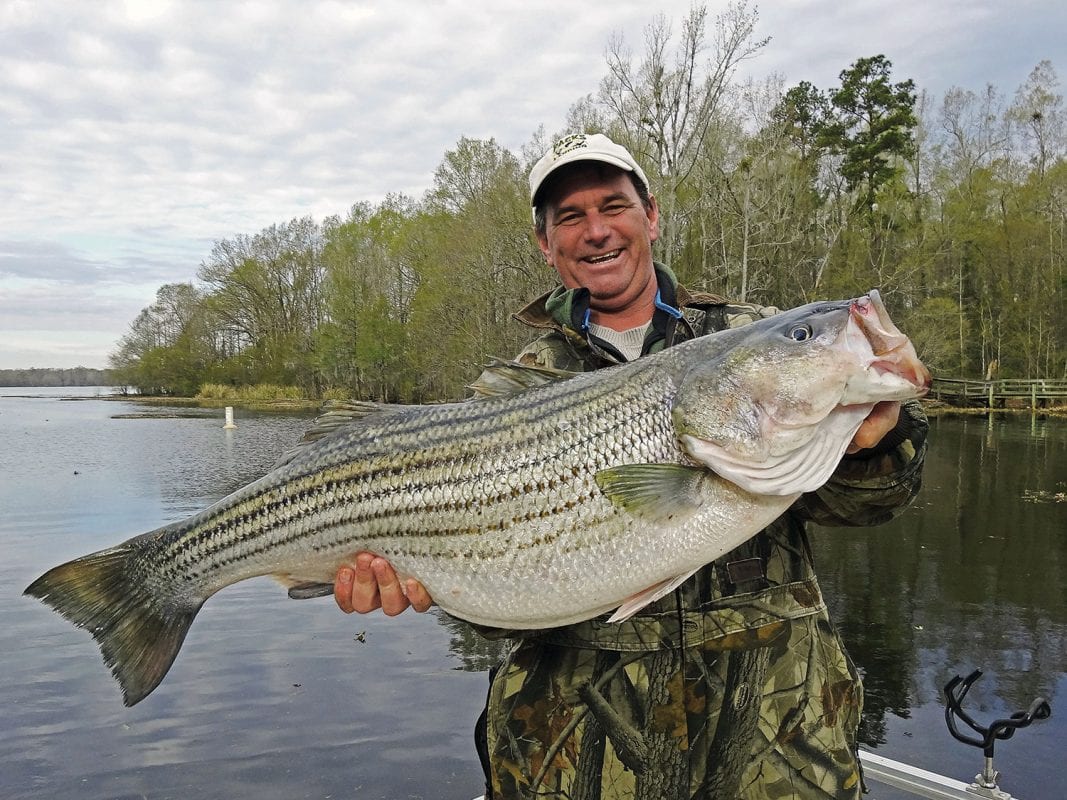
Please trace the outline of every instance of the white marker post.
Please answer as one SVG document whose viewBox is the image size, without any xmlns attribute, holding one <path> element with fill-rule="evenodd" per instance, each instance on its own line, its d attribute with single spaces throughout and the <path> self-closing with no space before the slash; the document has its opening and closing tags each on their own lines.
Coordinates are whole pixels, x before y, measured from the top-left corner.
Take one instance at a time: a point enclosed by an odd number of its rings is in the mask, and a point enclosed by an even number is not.
<svg viewBox="0 0 1067 800">
<path fill-rule="evenodd" d="M 224 429 L 234 429 L 237 427 L 234 421 L 233 411 L 233 407 L 225 407 L 225 420 Z"/>
</svg>

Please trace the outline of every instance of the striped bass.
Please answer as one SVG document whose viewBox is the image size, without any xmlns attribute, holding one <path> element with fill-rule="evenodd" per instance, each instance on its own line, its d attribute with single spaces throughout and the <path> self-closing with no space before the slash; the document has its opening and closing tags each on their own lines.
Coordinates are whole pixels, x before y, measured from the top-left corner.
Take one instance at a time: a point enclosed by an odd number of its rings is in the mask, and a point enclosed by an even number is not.
<svg viewBox="0 0 1067 800">
<path fill-rule="evenodd" d="M 703 565 L 735 548 L 781 515 L 800 495 L 827 481 L 860 425 L 877 401 L 911 399 L 925 394 L 931 379 L 907 338 L 893 325 L 876 292 L 854 300 L 811 304 L 739 328 L 702 337 L 624 365 L 474 402 L 381 408 L 300 448 L 272 471 L 197 514 L 54 568 L 25 589 L 94 636 L 129 705 L 139 702 L 163 680 L 203 602 L 230 583 L 270 574 L 291 587 L 291 596 L 314 595 L 356 551 L 371 551 L 388 559 L 401 575 L 421 580 L 438 605 L 450 614 L 481 625 L 530 629 L 567 625 L 613 610 L 618 621 L 670 591 Z"/>
</svg>

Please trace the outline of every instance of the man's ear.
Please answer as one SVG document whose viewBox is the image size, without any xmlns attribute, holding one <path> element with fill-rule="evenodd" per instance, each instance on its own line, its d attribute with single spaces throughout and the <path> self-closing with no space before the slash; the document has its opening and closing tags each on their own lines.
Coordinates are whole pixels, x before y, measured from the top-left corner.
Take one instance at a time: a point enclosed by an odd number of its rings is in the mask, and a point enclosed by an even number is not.
<svg viewBox="0 0 1067 800">
<path fill-rule="evenodd" d="M 650 223 L 650 241 L 654 242 L 658 239 L 660 234 L 659 227 L 659 215 L 658 204 L 654 196 L 649 194 L 649 203 L 646 209 L 646 214 Z"/>
<path fill-rule="evenodd" d="M 547 234 L 539 232 L 535 230 L 535 235 L 537 239 L 538 245 L 546 261 L 549 266 L 554 266 L 550 255 L 551 251 L 549 245 Z"/>
</svg>

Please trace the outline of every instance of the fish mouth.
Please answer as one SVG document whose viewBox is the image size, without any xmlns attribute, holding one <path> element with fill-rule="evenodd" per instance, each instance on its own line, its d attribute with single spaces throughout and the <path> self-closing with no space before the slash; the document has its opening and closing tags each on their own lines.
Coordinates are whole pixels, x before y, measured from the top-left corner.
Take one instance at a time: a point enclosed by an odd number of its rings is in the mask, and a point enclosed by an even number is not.
<svg viewBox="0 0 1067 800">
<path fill-rule="evenodd" d="M 865 368 L 889 379 L 896 377 L 912 387 L 914 397 L 925 395 L 930 389 L 932 377 L 928 369 L 919 359 L 910 339 L 898 329 L 889 316 L 877 290 L 871 290 L 868 295 L 852 300 L 849 310 L 849 322 L 845 330 L 846 345 L 852 352 L 866 354 Z"/>
</svg>

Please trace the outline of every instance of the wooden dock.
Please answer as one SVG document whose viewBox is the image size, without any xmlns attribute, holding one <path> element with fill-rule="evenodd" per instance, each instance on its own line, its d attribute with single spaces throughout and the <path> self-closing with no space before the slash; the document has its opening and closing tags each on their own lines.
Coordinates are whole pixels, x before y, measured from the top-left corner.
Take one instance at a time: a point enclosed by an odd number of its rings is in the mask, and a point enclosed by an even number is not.
<svg viewBox="0 0 1067 800">
<path fill-rule="evenodd" d="M 1001 408 L 1009 406 L 1034 408 L 1067 405 L 1067 379 L 1014 379 L 978 380 L 935 378 L 929 396 L 954 406 Z"/>
</svg>

